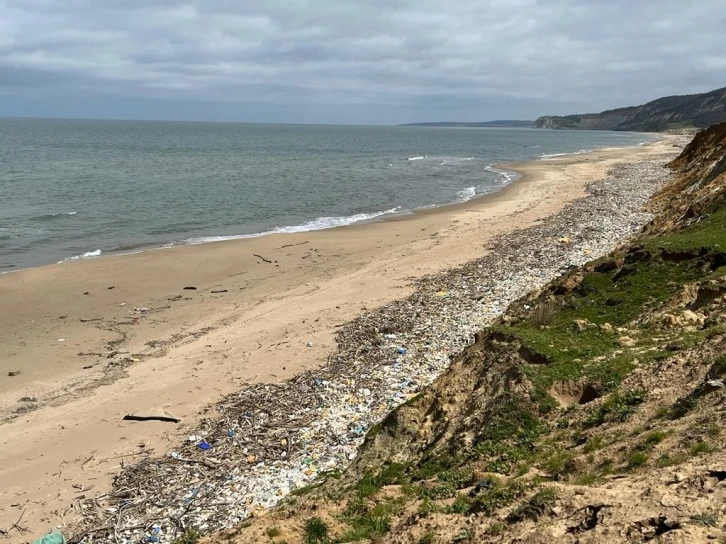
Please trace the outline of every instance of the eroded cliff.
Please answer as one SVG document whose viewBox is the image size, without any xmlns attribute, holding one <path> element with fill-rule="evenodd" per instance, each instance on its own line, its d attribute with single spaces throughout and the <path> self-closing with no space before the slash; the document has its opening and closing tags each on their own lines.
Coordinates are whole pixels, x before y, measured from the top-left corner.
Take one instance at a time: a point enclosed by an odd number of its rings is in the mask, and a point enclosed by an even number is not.
<svg viewBox="0 0 726 544">
<path fill-rule="evenodd" d="M 599 113 L 562 116 L 546 116 L 538 118 L 533 125 L 533 128 L 556 129 L 603 130 L 636 131 L 651 132 L 685 128 L 703 128 L 715 123 L 726 121 L 726 87 L 706 93 L 693 95 L 664 97 L 647 103 L 643 105 L 610 110 Z"/>
</svg>

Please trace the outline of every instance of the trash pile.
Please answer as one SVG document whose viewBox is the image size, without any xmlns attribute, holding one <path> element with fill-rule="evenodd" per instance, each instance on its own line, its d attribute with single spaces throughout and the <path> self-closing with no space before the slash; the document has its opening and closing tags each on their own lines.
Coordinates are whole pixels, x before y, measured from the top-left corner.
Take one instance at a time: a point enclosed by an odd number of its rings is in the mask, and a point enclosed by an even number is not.
<svg viewBox="0 0 726 544">
<path fill-rule="evenodd" d="M 616 167 L 607 179 L 591 184 L 589 197 L 577 201 L 543 223 L 500 237 L 487 254 L 457 269 L 421 278 L 412 296 L 364 313 L 340 329 L 337 338 L 338 348 L 321 368 L 302 373 L 284 384 L 252 384 L 208 409 L 207 416 L 185 443 L 163 458 L 148 458 L 125 468 L 116 478 L 112 492 L 78 503 L 79 522 L 71 542 L 168 543 L 191 527 L 203 533 L 231 527 L 259 511 L 274 506 L 286 495 L 313 482 L 325 472 L 343 469 L 353 459 L 367 432 L 391 410 L 416 395 L 446 369 L 451 357 L 472 341 L 474 334 L 500 316 L 512 301 L 542 286 L 569 268 L 607 253 L 638 230 L 652 217 L 641 209 L 669 175 L 658 159 Z"/>
</svg>

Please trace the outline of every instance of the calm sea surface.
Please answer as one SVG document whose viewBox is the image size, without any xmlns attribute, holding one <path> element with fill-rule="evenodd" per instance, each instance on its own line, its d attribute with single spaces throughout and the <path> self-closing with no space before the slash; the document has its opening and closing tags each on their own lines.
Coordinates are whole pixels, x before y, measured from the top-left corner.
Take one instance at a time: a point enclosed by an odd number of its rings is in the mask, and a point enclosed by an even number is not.
<svg viewBox="0 0 726 544">
<path fill-rule="evenodd" d="M 289 232 L 321 229 L 447 203 L 460 202 L 503 187 L 512 177 L 490 167 L 495 162 L 522 160 L 563 153 L 644 143 L 650 137 L 631 133 L 506 129 L 460 129 L 393 127 L 269 125 L 245 124 L 0 119 L 0 273 L 60 261 L 176 244 L 187 244 L 275 232 Z"/>
</svg>

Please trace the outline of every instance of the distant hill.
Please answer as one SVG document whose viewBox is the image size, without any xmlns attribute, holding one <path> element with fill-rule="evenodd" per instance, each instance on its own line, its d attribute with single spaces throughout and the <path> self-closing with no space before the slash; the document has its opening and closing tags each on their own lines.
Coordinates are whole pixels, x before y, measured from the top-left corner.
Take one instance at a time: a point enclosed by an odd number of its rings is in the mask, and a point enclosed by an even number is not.
<svg viewBox="0 0 726 544">
<path fill-rule="evenodd" d="M 560 129 L 603 130 L 657 132 L 670 129 L 691 128 L 703 128 L 715 123 L 726 121 L 726 87 L 706 93 L 691 95 L 663 97 L 639 106 L 635 106 L 604 111 L 600 113 L 562 116 L 544 116 L 536 120 L 533 128 Z"/>
<path fill-rule="evenodd" d="M 400 126 L 433 127 L 489 127 L 512 128 L 531 128 L 535 121 L 525 120 L 493 120 L 495 121 L 477 122 L 433 122 L 413 123 L 401 125 Z"/>
</svg>

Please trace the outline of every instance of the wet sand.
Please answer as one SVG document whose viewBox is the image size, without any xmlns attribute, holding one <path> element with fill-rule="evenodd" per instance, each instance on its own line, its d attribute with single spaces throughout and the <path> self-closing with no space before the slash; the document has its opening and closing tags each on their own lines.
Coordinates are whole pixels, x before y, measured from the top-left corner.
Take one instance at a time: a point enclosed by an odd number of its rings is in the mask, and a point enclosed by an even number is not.
<svg viewBox="0 0 726 544">
<path fill-rule="evenodd" d="M 484 254 L 492 237 L 543 220 L 574 199 L 584 196 L 586 184 L 603 177 L 612 165 L 670 151 L 672 138 L 651 145 L 603 151 L 503 167 L 521 172 L 523 178 L 493 196 L 389 220 L 322 231 L 269 236 L 52 265 L 0 276 L 0 420 L 0 529 L 12 525 L 25 508 L 24 524 L 36 535 L 78 516 L 70 507 L 74 498 L 105 490 L 122 463 L 133 461 L 137 453 L 151 449 L 160 454 L 182 437 L 205 406 L 251 381 L 279 381 L 322 363 L 332 347 L 336 327 L 354 317 L 363 308 L 372 308 L 410 293 L 410 279 L 452 267 Z M 165 411 L 183 419 L 183 424 L 121 421 L 124 415 L 140 411 Z M 22 373 L 11 378 L 7 373 L 18 370 Z"/>
</svg>

